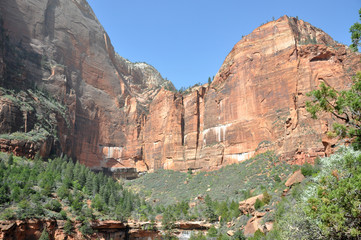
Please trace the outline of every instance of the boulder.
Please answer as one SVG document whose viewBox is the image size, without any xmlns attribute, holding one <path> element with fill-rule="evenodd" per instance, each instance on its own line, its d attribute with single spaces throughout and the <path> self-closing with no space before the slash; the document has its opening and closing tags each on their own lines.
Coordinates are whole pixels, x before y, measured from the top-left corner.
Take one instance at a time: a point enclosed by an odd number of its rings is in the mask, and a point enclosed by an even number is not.
<svg viewBox="0 0 361 240">
<path fill-rule="evenodd" d="M 239 202 L 239 210 L 240 210 L 242 214 L 252 214 L 255 210 L 254 205 L 257 199 L 262 200 L 263 198 L 263 194 L 261 194 L 247 199 L 243 201 Z"/>
<path fill-rule="evenodd" d="M 288 179 L 285 183 L 285 186 L 290 187 L 295 184 L 298 183 L 302 182 L 305 178 L 303 174 L 302 175 L 301 170 L 298 170 L 294 172 Z"/>
<path fill-rule="evenodd" d="M 246 237 L 251 236 L 259 229 L 263 232 L 263 226 L 261 225 L 262 217 L 267 213 L 255 212 L 253 217 L 249 219 L 247 223 L 244 228 L 244 234 Z"/>
</svg>

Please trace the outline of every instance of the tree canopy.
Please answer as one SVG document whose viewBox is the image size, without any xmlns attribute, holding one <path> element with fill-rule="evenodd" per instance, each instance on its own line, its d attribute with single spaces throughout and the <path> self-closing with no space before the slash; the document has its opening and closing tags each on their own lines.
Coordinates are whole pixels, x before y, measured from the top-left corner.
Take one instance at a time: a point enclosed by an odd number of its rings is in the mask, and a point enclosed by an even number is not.
<svg viewBox="0 0 361 240">
<path fill-rule="evenodd" d="M 311 114 L 313 118 L 317 118 L 317 114 L 321 112 L 330 112 L 335 117 L 343 122 L 341 123 L 337 122 L 333 124 L 333 131 L 329 133 L 333 136 L 339 136 L 342 138 L 348 137 L 352 139 L 356 148 L 361 148 L 361 72 L 358 72 L 354 77 L 350 89 L 338 91 L 332 87 L 325 84 L 327 83 L 321 83 L 319 89 L 317 89 L 312 91 L 307 95 L 312 97 L 311 101 L 306 102 L 306 108 Z"/>
<path fill-rule="evenodd" d="M 352 43 L 350 47 L 355 51 L 358 51 L 358 48 L 361 44 L 361 23 L 357 22 L 351 26 L 350 29 Z M 360 7 L 359 13 L 360 21 L 361 19 L 361 9 Z"/>
</svg>

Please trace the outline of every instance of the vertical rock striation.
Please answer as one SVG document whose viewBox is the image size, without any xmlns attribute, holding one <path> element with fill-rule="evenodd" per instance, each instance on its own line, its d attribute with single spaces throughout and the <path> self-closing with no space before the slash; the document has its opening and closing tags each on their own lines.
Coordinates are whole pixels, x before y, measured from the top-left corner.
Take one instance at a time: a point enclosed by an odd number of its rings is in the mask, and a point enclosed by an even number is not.
<svg viewBox="0 0 361 240">
<path fill-rule="evenodd" d="M 144 135 L 146 137 L 155 133 L 159 138 L 146 138 L 145 153 L 145 160 L 151 168 L 159 168 L 159 163 L 163 163 L 161 167 L 179 170 L 194 169 L 208 169 L 245 160 L 257 153 L 268 150 L 274 150 L 285 160 L 300 164 L 313 161 L 317 156 L 324 156 L 333 143 L 325 134 L 334 120 L 326 114 L 318 120 L 313 120 L 305 109 L 306 93 L 316 88 L 322 81 L 338 89 L 346 88 L 351 82 L 351 77 L 360 67 L 360 55 L 352 52 L 346 46 L 337 43 L 324 32 L 301 20 L 285 16 L 261 26 L 237 43 L 225 60 L 211 85 L 194 89 L 189 95 L 179 96 L 164 91 L 156 99 L 161 97 L 162 101 L 153 101 L 150 106 L 150 113 L 146 121 Z M 172 125 L 172 133 L 166 126 Z M 168 134 L 172 137 L 161 138 Z M 167 113 L 173 113 L 170 119 Z M 152 127 L 157 130 L 152 132 Z"/>
<path fill-rule="evenodd" d="M 1 30 L 0 59 L 1 87 L 26 91 L 31 88 L 41 88 L 66 106 L 69 125 L 58 124 L 58 139 L 62 151 L 83 163 L 95 169 L 118 167 L 136 167 L 142 170 L 147 170 L 145 164 L 141 163 L 142 157 L 141 145 L 142 141 L 141 129 L 144 124 L 145 115 L 145 109 L 162 86 L 173 87 L 171 83 L 163 79 L 159 73 L 151 66 L 144 63 L 132 63 L 116 54 L 108 36 L 85 0 L 31 0 L 27 1 L 11 0 L 0 1 Z M 23 128 L 13 125 L 13 131 L 23 131 Z M 3 106 L 3 109 L 11 107 L 11 101 L 8 106 Z"/>
</svg>

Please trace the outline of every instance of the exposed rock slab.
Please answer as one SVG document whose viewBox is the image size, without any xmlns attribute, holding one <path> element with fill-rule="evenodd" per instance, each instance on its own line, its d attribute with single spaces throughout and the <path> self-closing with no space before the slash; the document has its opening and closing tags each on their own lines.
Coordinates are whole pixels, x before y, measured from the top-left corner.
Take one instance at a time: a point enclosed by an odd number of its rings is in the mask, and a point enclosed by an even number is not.
<svg viewBox="0 0 361 240">
<path fill-rule="evenodd" d="M 255 212 L 255 208 L 254 206 L 257 199 L 262 200 L 263 200 L 263 194 L 261 194 L 247 199 L 243 201 L 239 202 L 239 210 L 244 214 L 251 214 Z"/>
<path fill-rule="evenodd" d="M 262 218 L 266 213 L 256 212 L 255 212 L 254 216 L 248 220 L 248 221 L 244 228 L 244 235 L 246 236 L 250 236 L 254 235 L 254 234 L 259 228 L 262 232 L 263 230 L 263 228 L 261 224 Z"/>
<path fill-rule="evenodd" d="M 298 170 L 294 172 L 288 179 L 285 183 L 285 186 L 290 187 L 295 184 L 298 183 L 302 182 L 305 178 L 305 177 L 301 172 L 301 170 Z"/>
</svg>

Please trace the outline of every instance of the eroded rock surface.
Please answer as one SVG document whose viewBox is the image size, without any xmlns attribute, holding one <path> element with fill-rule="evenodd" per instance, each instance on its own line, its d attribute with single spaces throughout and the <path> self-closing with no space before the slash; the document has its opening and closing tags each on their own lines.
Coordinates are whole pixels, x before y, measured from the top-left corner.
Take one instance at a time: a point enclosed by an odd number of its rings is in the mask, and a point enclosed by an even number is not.
<svg viewBox="0 0 361 240">
<path fill-rule="evenodd" d="M 108 36 L 85 0 L 32 0 L 28 1 L 12 0 L 5 0 L 0 2 L 0 14 L 1 18 L 0 31 L 0 79 L 1 87 L 18 91 L 26 91 L 30 89 L 42 89 L 66 107 L 68 115 L 69 126 L 58 124 L 58 137 L 61 150 L 81 162 L 95 169 L 137 168 L 139 170 L 149 170 L 143 161 L 142 145 L 143 141 L 142 130 L 144 125 L 146 109 L 161 87 L 174 88 L 170 82 L 163 79 L 159 73 L 150 65 L 143 63 L 132 63 L 116 54 Z M 0 108 L 1 120 L 0 127 L 1 133 L 24 131 L 24 123 L 22 115 L 19 109 L 14 108 L 11 101 L 2 101 Z"/>
<path fill-rule="evenodd" d="M 65 220 L 51 220 L 31 219 L 27 220 L 16 220 L 0 221 L 0 239 L 6 240 L 11 239 L 23 240 L 30 239 L 39 239 L 45 228 L 49 235 L 49 239 L 55 240 L 66 239 L 98 239 L 109 240 L 109 239 L 118 240 L 129 239 L 144 240 L 160 239 L 164 233 L 163 228 L 160 222 L 153 225 L 149 222 L 133 222 L 125 223 L 118 221 L 111 220 L 101 221 L 94 221 L 90 222 L 90 226 L 94 231 L 94 233 L 88 236 L 83 236 L 79 229 L 82 225 L 78 221 L 73 223 L 73 228 L 72 232 L 67 234 L 64 230 Z M 191 231 L 206 231 L 213 225 L 205 222 L 187 222 L 176 222 L 173 229 L 176 234 L 180 235 L 184 232 Z"/>
<path fill-rule="evenodd" d="M 145 161 L 150 168 L 165 168 L 178 170 L 195 169 L 209 169 L 246 160 L 255 154 L 269 150 L 274 150 L 285 160 L 298 164 L 312 162 L 316 157 L 331 153 L 334 141 L 327 138 L 325 134 L 334 120 L 327 114 L 316 120 L 311 119 L 305 108 L 305 102 L 309 99 L 305 94 L 314 89 L 322 82 L 339 89 L 346 88 L 351 82 L 351 76 L 360 68 L 360 55 L 352 52 L 345 46 L 337 43 L 324 32 L 301 20 L 285 16 L 261 26 L 237 43 L 225 60 L 211 85 L 195 88 L 190 94 L 182 95 L 172 93 L 168 91 L 161 91 L 150 105 L 150 112 L 145 123 L 144 138 Z"/>
</svg>

